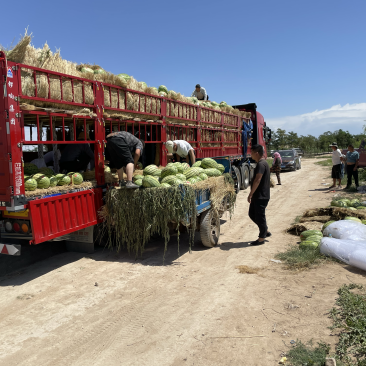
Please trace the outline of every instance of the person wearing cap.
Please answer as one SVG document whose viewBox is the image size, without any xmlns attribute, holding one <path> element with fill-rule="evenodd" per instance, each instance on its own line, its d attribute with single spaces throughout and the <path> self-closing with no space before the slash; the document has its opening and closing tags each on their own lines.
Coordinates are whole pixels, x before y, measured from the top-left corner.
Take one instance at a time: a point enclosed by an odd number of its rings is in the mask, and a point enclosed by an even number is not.
<svg viewBox="0 0 366 366">
<path fill-rule="evenodd" d="M 352 184 L 352 177 L 354 178 L 356 187 L 357 189 L 359 185 L 358 176 L 358 174 L 359 154 L 354 148 L 353 144 L 349 144 L 347 153 L 346 154 L 346 158 L 345 158 L 347 166 L 347 184 L 346 189 L 350 188 Z"/>
<path fill-rule="evenodd" d="M 182 140 L 176 140 L 172 141 L 170 140 L 166 142 L 166 148 L 168 151 L 168 158 L 172 159 L 175 154 L 175 156 L 177 161 L 179 162 L 181 158 L 187 159 L 188 161 L 188 157 L 192 166 L 195 162 L 195 156 L 193 147 L 186 141 Z"/>
<path fill-rule="evenodd" d="M 64 149 L 61 154 L 61 158 L 59 162 L 61 172 L 81 172 L 86 171 L 89 163 L 93 164 L 94 158 L 94 154 L 88 143 L 84 143 L 82 144 L 68 144 Z M 81 141 L 85 141 L 85 136 L 84 132 L 80 132 L 78 136 L 77 140 Z M 86 140 L 90 141 L 89 135 Z"/>
<path fill-rule="evenodd" d="M 199 100 L 207 100 L 209 99 L 207 94 L 205 88 L 201 87 L 200 84 L 197 84 L 194 91 L 193 92 L 191 96 L 191 97 L 195 97 Z"/>
<path fill-rule="evenodd" d="M 338 148 L 337 142 L 333 142 L 330 146 L 331 147 L 333 151 L 332 156 L 332 161 L 333 165 L 332 170 L 333 185 L 328 188 L 332 189 L 330 188 L 335 188 L 337 187 L 336 182 L 338 179 L 338 188 L 341 188 L 341 181 L 342 175 L 341 177 L 342 159 L 342 153 Z"/>
<path fill-rule="evenodd" d="M 133 174 L 136 165 L 142 153 L 144 144 L 142 140 L 139 139 L 132 134 L 126 131 L 121 131 L 112 133 L 107 136 L 106 153 L 106 163 L 110 163 L 110 168 L 116 168 L 119 179 L 119 183 L 121 187 L 132 188 L 140 188 L 132 182 Z M 127 177 L 127 182 L 124 181 L 123 176 L 125 170 Z"/>
</svg>

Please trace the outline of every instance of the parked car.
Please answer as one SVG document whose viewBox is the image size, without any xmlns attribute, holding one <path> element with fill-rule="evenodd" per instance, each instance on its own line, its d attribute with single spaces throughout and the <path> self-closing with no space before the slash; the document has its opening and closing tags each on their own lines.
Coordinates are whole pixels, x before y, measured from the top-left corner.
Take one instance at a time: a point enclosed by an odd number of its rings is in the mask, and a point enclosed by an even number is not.
<svg viewBox="0 0 366 366">
<path fill-rule="evenodd" d="M 301 158 L 296 150 L 297 149 L 290 149 L 288 150 L 280 150 L 278 151 L 281 156 L 282 160 L 281 170 L 290 170 L 294 171 L 300 169 L 301 169 Z"/>
<path fill-rule="evenodd" d="M 296 148 L 293 150 L 296 150 L 299 156 L 303 156 L 304 155 L 304 151 L 300 148 Z"/>
</svg>

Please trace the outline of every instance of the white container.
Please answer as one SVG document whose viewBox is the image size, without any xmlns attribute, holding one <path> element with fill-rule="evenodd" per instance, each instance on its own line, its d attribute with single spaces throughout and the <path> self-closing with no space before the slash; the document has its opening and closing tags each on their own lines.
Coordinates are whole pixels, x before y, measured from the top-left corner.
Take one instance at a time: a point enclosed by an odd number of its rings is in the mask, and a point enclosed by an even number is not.
<svg viewBox="0 0 366 366">
<path fill-rule="evenodd" d="M 350 259 L 352 254 L 356 251 L 361 250 L 366 250 L 366 240 L 362 241 L 345 240 L 341 239 L 329 238 L 325 237 L 321 240 L 320 247 L 320 252 L 325 255 L 330 256 L 337 259 L 349 264 Z"/>
<path fill-rule="evenodd" d="M 330 237 L 340 239 L 360 241 L 366 241 L 366 225 L 355 221 L 349 220 L 341 220 L 335 222 L 331 224 L 324 230 L 323 235 L 326 237 Z"/>
<path fill-rule="evenodd" d="M 349 264 L 353 266 L 361 269 L 365 271 L 366 271 L 366 248 L 361 248 L 363 249 L 359 249 L 352 252 L 349 258 Z"/>
</svg>

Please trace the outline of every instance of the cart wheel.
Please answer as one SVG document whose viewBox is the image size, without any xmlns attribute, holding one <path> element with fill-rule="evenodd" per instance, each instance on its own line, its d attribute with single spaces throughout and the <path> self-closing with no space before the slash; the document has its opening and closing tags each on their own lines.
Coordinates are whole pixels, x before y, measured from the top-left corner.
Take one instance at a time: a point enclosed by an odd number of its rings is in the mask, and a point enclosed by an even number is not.
<svg viewBox="0 0 366 366">
<path fill-rule="evenodd" d="M 212 215 L 212 211 L 208 210 L 201 214 L 201 221 L 200 230 L 201 240 L 204 246 L 209 247 L 213 247 L 217 245 L 219 240 L 220 232 L 220 219 L 216 217 L 216 218 Z"/>
<path fill-rule="evenodd" d="M 247 165 L 242 165 L 241 170 L 242 179 L 242 183 L 240 189 L 242 190 L 247 189 L 250 183 L 250 175 L 249 170 Z"/>
</svg>

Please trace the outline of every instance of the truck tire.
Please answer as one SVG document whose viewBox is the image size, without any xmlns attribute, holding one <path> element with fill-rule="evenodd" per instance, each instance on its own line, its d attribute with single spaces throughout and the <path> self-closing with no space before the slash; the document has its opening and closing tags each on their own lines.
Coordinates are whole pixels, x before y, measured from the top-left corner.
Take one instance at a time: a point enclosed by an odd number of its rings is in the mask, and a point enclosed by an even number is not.
<svg viewBox="0 0 366 366">
<path fill-rule="evenodd" d="M 250 184 L 250 176 L 249 167 L 246 165 L 242 165 L 241 168 L 241 176 L 242 178 L 241 185 L 240 189 L 243 190 L 248 188 Z"/>
<path fill-rule="evenodd" d="M 235 190 L 237 194 L 239 193 L 241 185 L 241 177 L 239 169 L 235 166 L 232 166 L 232 176 L 234 180 L 235 184 Z"/>
<path fill-rule="evenodd" d="M 251 183 L 254 177 L 254 169 L 253 167 L 249 167 L 249 174 L 250 182 L 248 183 Z"/>
<path fill-rule="evenodd" d="M 220 232 L 220 219 L 212 214 L 212 210 L 207 210 L 201 214 L 200 232 L 202 244 L 207 247 L 213 247 L 217 245 L 219 240 Z"/>
</svg>

